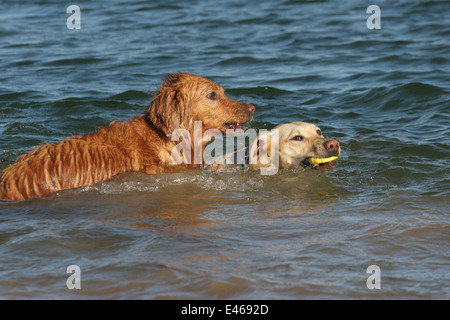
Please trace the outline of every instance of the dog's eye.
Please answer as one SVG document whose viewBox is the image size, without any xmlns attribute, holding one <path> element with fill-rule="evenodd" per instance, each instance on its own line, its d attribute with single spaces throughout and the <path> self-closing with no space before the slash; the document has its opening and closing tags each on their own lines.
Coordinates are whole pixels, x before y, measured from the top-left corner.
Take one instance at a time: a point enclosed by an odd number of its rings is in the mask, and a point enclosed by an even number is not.
<svg viewBox="0 0 450 320">
<path fill-rule="evenodd" d="M 303 141 L 304 137 L 300 135 L 296 136 L 291 140 L 299 141 Z"/>
<path fill-rule="evenodd" d="M 212 92 L 208 94 L 207 93 L 206 97 L 211 100 L 217 100 L 218 98 L 218 96 L 216 92 Z"/>
<path fill-rule="evenodd" d="M 322 134 L 321 130 L 319 129 L 316 131 L 319 136 L 323 135 Z"/>
</svg>

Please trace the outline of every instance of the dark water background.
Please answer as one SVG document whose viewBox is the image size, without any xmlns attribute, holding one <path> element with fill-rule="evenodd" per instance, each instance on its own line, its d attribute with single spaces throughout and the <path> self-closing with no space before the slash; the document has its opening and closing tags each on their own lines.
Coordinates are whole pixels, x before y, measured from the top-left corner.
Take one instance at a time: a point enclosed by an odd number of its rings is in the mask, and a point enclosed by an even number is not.
<svg viewBox="0 0 450 320">
<path fill-rule="evenodd" d="M 126 175 L 89 187 L 60 192 L 41 199 L 0 203 L 0 298 L 101 299 L 161 298 L 228 299 L 297 299 L 314 298 L 449 299 L 450 101 L 450 1 L 436 1 L 270 1 L 77 1 L 81 9 L 81 30 L 69 30 L 66 25 L 68 2 L 43 1 L 0 1 L 0 170 L 44 141 L 55 143 L 72 134 L 84 134 L 116 119 L 125 120 L 143 112 L 157 86 L 169 72 L 186 71 L 208 77 L 227 89 L 228 96 L 254 104 L 257 110 L 251 127 L 269 129 L 284 122 L 301 121 L 316 123 L 326 135 L 340 140 L 343 152 L 338 169 L 328 173 L 305 170 L 284 170 L 273 176 L 262 176 L 257 172 L 213 173 L 202 171 L 160 176 Z M 368 30 L 366 7 L 376 3 L 381 9 L 381 30 Z M 66 268 L 74 263 L 80 267 L 82 290 L 68 290 Z M 368 265 L 378 265 L 381 270 L 381 289 L 369 290 L 366 285 Z"/>
</svg>

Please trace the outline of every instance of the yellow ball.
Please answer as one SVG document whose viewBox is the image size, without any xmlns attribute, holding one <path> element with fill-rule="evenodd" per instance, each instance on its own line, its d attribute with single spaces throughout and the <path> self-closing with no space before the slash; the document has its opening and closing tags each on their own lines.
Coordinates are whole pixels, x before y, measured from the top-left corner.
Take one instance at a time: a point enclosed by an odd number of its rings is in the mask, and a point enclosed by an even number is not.
<svg viewBox="0 0 450 320">
<path fill-rule="evenodd" d="M 323 158 L 308 158 L 307 161 L 312 165 L 316 165 L 325 163 L 333 161 L 339 158 L 336 156 L 331 156 L 333 157 Z"/>
</svg>

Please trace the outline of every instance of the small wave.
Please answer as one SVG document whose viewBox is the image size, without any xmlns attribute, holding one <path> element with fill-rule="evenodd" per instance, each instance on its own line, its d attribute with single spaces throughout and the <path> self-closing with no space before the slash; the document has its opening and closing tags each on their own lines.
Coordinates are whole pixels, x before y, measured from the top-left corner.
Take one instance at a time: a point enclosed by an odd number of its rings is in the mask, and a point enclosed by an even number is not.
<svg viewBox="0 0 450 320">
<path fill-rule="evenodd" d="M 106 61 L 106 59 L 96 58 L 91 57 L 88 57 L 84 58 L 74 58 L 69 59 L 65 58 L 61 59 L 55 59 L 47 62 L 42 65 L 46 66 L 73 66 L 82 65 L 97 64 Z"/>
<path fill-rule="evenodd" d="M 14 122 L 14 123 L 7 125 L 2 133 L 2 134 L 7 135 L 32 135 L 30 136 L 39 135 L 44 135 L 50 136 L 56 132 L 48 127 L 41 124 L 30 122 L 23 123 L 21 122 Z"/>
<path fill-rule="evenodd" d="M 79 192 L 89 192 L 94 191 L 103 194 L 120 194 L 132 192 L 146 192 L 169 191 L 173 188 L 175 192 L 185 188 L 189 189 L 196 188 L 208 191 L 224 191 L 241 192 L 260 189 L 264 186 L 262 178 L 255 174 L 245 174 L 243 176 L 237 172 L 233 173 L 212 174 L 206 171 L 193 171 L 179 174 L 147 175 L 138 173 L 127 173 L 116 177 L 108 181 L 103 181 L 93 185 L 79 188 Z"/>
<path fill-rule="evenodd" d="M 243 95 L 249 95 L 268 96 L 272 97 L 275 96 L 279 96 L 289 94 L 293 93 L 292 92 L 287 90 L 283 90 L 275 87 L 268 86 L 260 87 L 262 86 L 258 86 L 256 87 L 236 88 L 227 90 L 230 94 Z"/>
<path fill-rule="evenodd" d="M 442 95 L 447 94 L 443 88 L 428 84 L 416 82 L 412 82 L 413 83 L 400 84 L 389 87 L 382 86 L 380 87 L 368 89 L 362 91 L 358 90 L 357 93 L 343 96 L 341 101 L 336 102 L 342 105 L 352 105 L 359 106 L 363 105 L 367 108 L 384 111 L 390 111 L 394 110 L 399 111 L 409 110 L 413 111 L 416 110 L 421 113 L 425 104 L 429 105 L 430 101 L 436 99 L 440 99 Z"/>
<path fill-rule="evenodd" d="M 4 93 L 0 94 L 0 101 L 10 101 L 14 103 L 18 103 L 16 102 L 23 99 L 30 99 L 39 100 L 46 96 L 41 92 L 31 90 L 29 91 L 21 91 Z"/>
<path fill-rule="evenodd" d="M 416 82 L 412 82 L 414 83 L 409 83 L 401 85 L 392 89 L 390 93 L 393 94 L 398 94 L 402 95 L 405 94 L 417 96 L 422 95 L 431 95 L 442 94 L 445 92 L 442 88 L 432 85 L 424 83 Z"/>
<path fill-rule="evenodd" d="M 149 93 L 140 91 L 132 90 L 128 90 L 121 93 L 111 96 L 110 99 L 119 100 L 126 100 L 124 101 L 131 100 L 147 100 L 151 99 L 151 95 Z"/>
<path fill-rule="evenodd" d="M 221 60 L 214 65 L 219 66 L 240 65 L 257 64 L 263 64 L 268 63 L 268 61 L 264 59 L 260 59 L 249 55 L 247 56 L 238 56 Z"/>
<path fill-rule="evenodd" d="M 331 178 L 324 174 L 311 170 L 300 169 L 296 170 L 281 170 L 278 174 L 271 176 L 261 175 L 259 170 L 232 169 L 228 172 L 214 172 L 194 170 L 182 173 L 172 174 L 150 175 L 138 173 L 128 173 L 120 175 L 108 181 L 104 181 L 93 185 L 75 189 L 76 193 L 88 193 L 92 192 L 105 195 L 112 195 L 146 193 L 153 194 L 153 197 L 168 199 L 183 197 L 190 197 L 194 194 L 216 194 L 222 196 L 232 194 L 231 198 L 262 201 L 272 197 L 297 202 L 319 199 L 339 198 L 350 193 Z"/>
</svg>

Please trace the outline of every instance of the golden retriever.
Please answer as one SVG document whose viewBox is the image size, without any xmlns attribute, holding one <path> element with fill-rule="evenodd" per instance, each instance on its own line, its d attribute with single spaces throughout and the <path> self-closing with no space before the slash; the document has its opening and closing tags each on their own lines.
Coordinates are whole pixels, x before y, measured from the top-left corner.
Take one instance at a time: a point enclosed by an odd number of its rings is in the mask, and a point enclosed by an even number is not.
<svg viewBox="0 0 450 320">
<path fill-rule="evenodd" d="M 74 136 L 56 144 L 45 144 L 19 158 L 17 162 L 2 171 L 0 179 L 0 199 L 22 200 L 37 196 L 42 196 L 60 190 L 90 185 L 110 178 L 123 172 L 141 172 L 149 174 L 173 172 L 183 170 L 195 165 L 174 165 L 171 154 L 178 141 L 171 141 L 171 134 L 177 129 L 186 129 L 192 137 L 194 129 L 194 122 L 201 121 L 203 134 L 207 129 L 216 129 L 223 133 L 230 129 L 243 128 L 244 124 L 251 120 L 256 108 L 252 105 L 231 99 L 226 96 L 223 88 L 212 81 L 190 73 L 178 73 L 169 76 L 160 87 L 158 92 L 153 98 L 145 114 L 123 122 L 113 121 L 107 126 L 101 127 L 97 132 L 83 136 Z M 200 141 L 202 150 L 211 138 Z"/>
<path fill-rule="evenodd" d="M 341 152 L 340 143 L 336 140 L 324 137 L 320 128 L 313 124 L 301 122 L 293 122 L 280 125 L 270 131 L 266 131 L 258 136 L 251 146 L 249 154 L 249 162 L 254 169 L 271 167 L 275 170 L 289 168 L 310 167 L 325 171 L 331 170 L 335 168 L 337 164 L 336 158 L 340 156 Z M 323 164 L 321 158 L 325 161 Z"/>
</svg>

